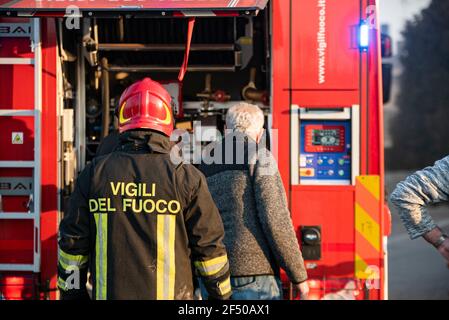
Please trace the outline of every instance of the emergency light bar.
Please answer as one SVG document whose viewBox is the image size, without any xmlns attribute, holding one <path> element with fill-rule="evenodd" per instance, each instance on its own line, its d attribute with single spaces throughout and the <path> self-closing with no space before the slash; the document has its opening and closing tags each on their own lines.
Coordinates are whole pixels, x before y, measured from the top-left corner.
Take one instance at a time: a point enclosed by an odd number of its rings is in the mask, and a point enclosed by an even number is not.
<svg viewBox="0 0 449 320">
<path fill-rule="evenodd" d="M 368 23 L 364 20 L 362 20 L 359 27 L 359 48 L 363 51 L 367 51 L 369 47 L 369 27 Z"/>
</svg>

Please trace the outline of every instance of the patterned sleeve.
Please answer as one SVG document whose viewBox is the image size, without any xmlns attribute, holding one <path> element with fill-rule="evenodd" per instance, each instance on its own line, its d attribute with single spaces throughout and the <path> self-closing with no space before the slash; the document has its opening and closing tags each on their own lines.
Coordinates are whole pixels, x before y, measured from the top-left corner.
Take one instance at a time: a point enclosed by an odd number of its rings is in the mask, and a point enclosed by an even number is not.
<svg viewBox="0 0 449 320">
<path fill-rule="evenodd" d="M 415 239 L 434 229 L 436 225 L 432 218 L 427 211 L 427 205 L 433 204 L 449 200 L 449 155 L 443 159 L 436 162 L 434 166 L 428 167 L 411 175 L 397 185 L 390 198 L 392 203 L 398 207 L 400 216 L 411 238 Z"/>
</svg>

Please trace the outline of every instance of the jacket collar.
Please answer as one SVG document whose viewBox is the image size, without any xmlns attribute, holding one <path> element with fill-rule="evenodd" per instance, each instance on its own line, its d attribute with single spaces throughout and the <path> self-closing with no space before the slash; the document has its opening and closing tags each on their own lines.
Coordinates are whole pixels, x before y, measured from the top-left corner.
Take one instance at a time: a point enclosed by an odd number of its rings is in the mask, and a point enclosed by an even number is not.
<svg viewBox="0 0 449 320">
<path fill-rule="evenodd" d="M 231 140 L 234 145 L 238 143 L 242 143 L 246 146 L 244 147 L 247 148 L 249 144 L 257 145 L 257 142 L 248 135 L 239 131 L 234 131 L 225 135 L 221 143 L 225 144 Z"/>
<path fill-rule="evenodd" d="M 257 142 L 250 137 L 246 134 L 238 131 L 235 131 L 226 135 L 222 138 L 224 139 L 213 145 L 210 145 L 211 148 L 221 148 L 221 155 L 223 158 L 223 160 L 228 157 L 227 153 L 230 152 L 233 158 L 233 163 L 238 163 L 237 159 L 241 159 L 243 157 L 245 163 L 249 161 L 249 159 L 257 155 L 257 150 L 258 146 Z M 243 151 L 243 154 L 240 153 Z"/>
<path fill-rule="evenodd" d="M 169 138 L 162 134 L 153 131 L 145 130 L 134 130 L 130 131 L 127 131 L 119 135 L 119 150 L 126 151 L 144 151 L 152 153 L 160 153 L 164 154 L 169 153 L 171 148 L 171 144 Z"/>
</svg>

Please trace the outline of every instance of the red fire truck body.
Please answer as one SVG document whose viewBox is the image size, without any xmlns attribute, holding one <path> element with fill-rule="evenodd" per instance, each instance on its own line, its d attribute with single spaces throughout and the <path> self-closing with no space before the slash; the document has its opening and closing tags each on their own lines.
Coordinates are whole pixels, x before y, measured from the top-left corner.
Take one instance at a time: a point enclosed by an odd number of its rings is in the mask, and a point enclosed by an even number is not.
<svg viewBox="0 0 449 320">
<path fill-rule="evenodd" d="M 243 100 L 259 104 L 265 111 L 271 147 L 276 156 L 288 198 L 295 229 L 304 254 L 313 299 L 388 299 L 386 237 L 389 232 L 389 211 L 384 205 L 383 122 L 381 72 L 381 47 L 375 0 L 308 0 L 138 1 L 122 3 L 103 1 L 68 3 L 76 5 L 74 17 L 69 15 L 66 3 L 55 1 L 0 1 L 0 299 L 56 299 L 57 235 L 58 225 L 77 174 L 93 156 L 99 141 L 112 129 L 113 105 L 127 83 L 147 75 L 169 86 L 176 101 L 177 127 L 194 129 L 193 120 L 221 129 L 226 109 L 235 102 Z M 196 17 L 187 76 L 181 85 L 176 77 L 185 53 L 186 17 Z M 291 297 L 287 280 L 283 274 L 286 297 Z M 177 54 L 169 62 L 160 60 L 173 53 Z M 71 18 L 75 26 L 71 31 L 67 23 Z M 149 28 L 141 32 L 140 21 Z M 76 27 L 76 19 L 81 17 L 80 26 Z M 164 33 L 168 25 L 173 29 Z"/>
<path fill-rule="evenodd" d="M 317 26 L 320 13 L 316 1 L 292 1 L 292 6 L 274 6 L 278 11 L 273 24 L 273 33 L 278 39 L 274 41 L 273 86 L 273 128 L 278 129 L 279 153 L 279 166 L 289 198 L 294 225 L 299 229 L 303 226 L 316 226 L 321 228 L 321 260 L 308 261 L 312 297 L 322 298 L 325 293 L 341 290 L 353 279 L 379 279 L 379 285 L 373 290 L 366 290 L 366 286 L 356 284 L 354 294 L 358 299 L 387 299 L 386 246 L 384 238 L 389 232 L 389 211 L 384 206 L 383 127 L 382 107 L 380 39 L 377 27 L 370 29 L 370 47 L 367 51 L 357 49 L 357 37 L 353 34 L 360 21 L 372 19 L 371 14 L 376 14 L 373 1 L 327 1 L 327 27 L 330 31 L 327 41 L 326 84 L 320 84 L 319 55 L 317 48 Z M 323 108 L 327 111 L 335 109 L 337 116 L 329 115 L 330 119 L 338 118 L 338 110 L 345 108 L 357 110 L 351 117 L 353 128 L 353 158 L 353 177 L 349 186 L 331 183 L 327 185 L 303 183 L 293 176 L 298 176 L 297 161 L 292 161 L 298 154 L 294 144 L 298 145 L 298 110 L 302 108 L 309 108 L 312 112 Z M 324 121 L 319 113 L 315 118 Z M 298 232 L 299 239 L 304 236 Z"/>
</svg>

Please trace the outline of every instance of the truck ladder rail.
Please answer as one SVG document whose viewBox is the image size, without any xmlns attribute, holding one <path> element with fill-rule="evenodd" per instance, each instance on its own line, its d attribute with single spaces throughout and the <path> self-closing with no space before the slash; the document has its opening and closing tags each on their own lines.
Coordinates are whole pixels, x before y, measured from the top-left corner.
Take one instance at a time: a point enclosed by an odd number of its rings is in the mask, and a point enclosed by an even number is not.
<svg viewBox="0 0 449 320">
<path fill-rule="evenodd" d="M 0 214 L 0 220 L 28 220 L 35 219 L 35 214 L 31 212 L 3 212 L 1 213 Z"/>
<path fill-rule="evenodd" d="M 35 61 L 33 58 L 0 58 L 0 65 L 34 65 Z"/>
<path fill-rule="evenodd" d="M 35 168 L 35 161 L 0 161 L 0 168 Z"/>
<path fill-rule="evenodd" d="M 29 212 L 0 212 L 0 220 L 34 220 L 33 235 L 33 264 L 0 263 L 0 271 L 31 271 L 36 273 L 40 272 L 41 251 L 40 234 L 41 229 L 40 224 L 41 200 L 41 133 L 42 90 L 42 58 L 40 28 L 40 18 L 30 19 L 32 34 L 31 41 L 34 58 L 6 57 L 0 58 L 0 65 L 34 65 L 34 109 L 0 109 L 0 116 L 27 116 L 34 117 L 34 161 L 13 161 L 15 160 L 0 161 L 0 168 L 28 168 L 33 169 L 33 178 L 32 205 Z"/>
<path fill-rule="evenodd" d="M 35 267 L 34 263 L 32 264 L 0 264 L 0 271 L 30 271 L 35 272 Z"/>
</svg>

